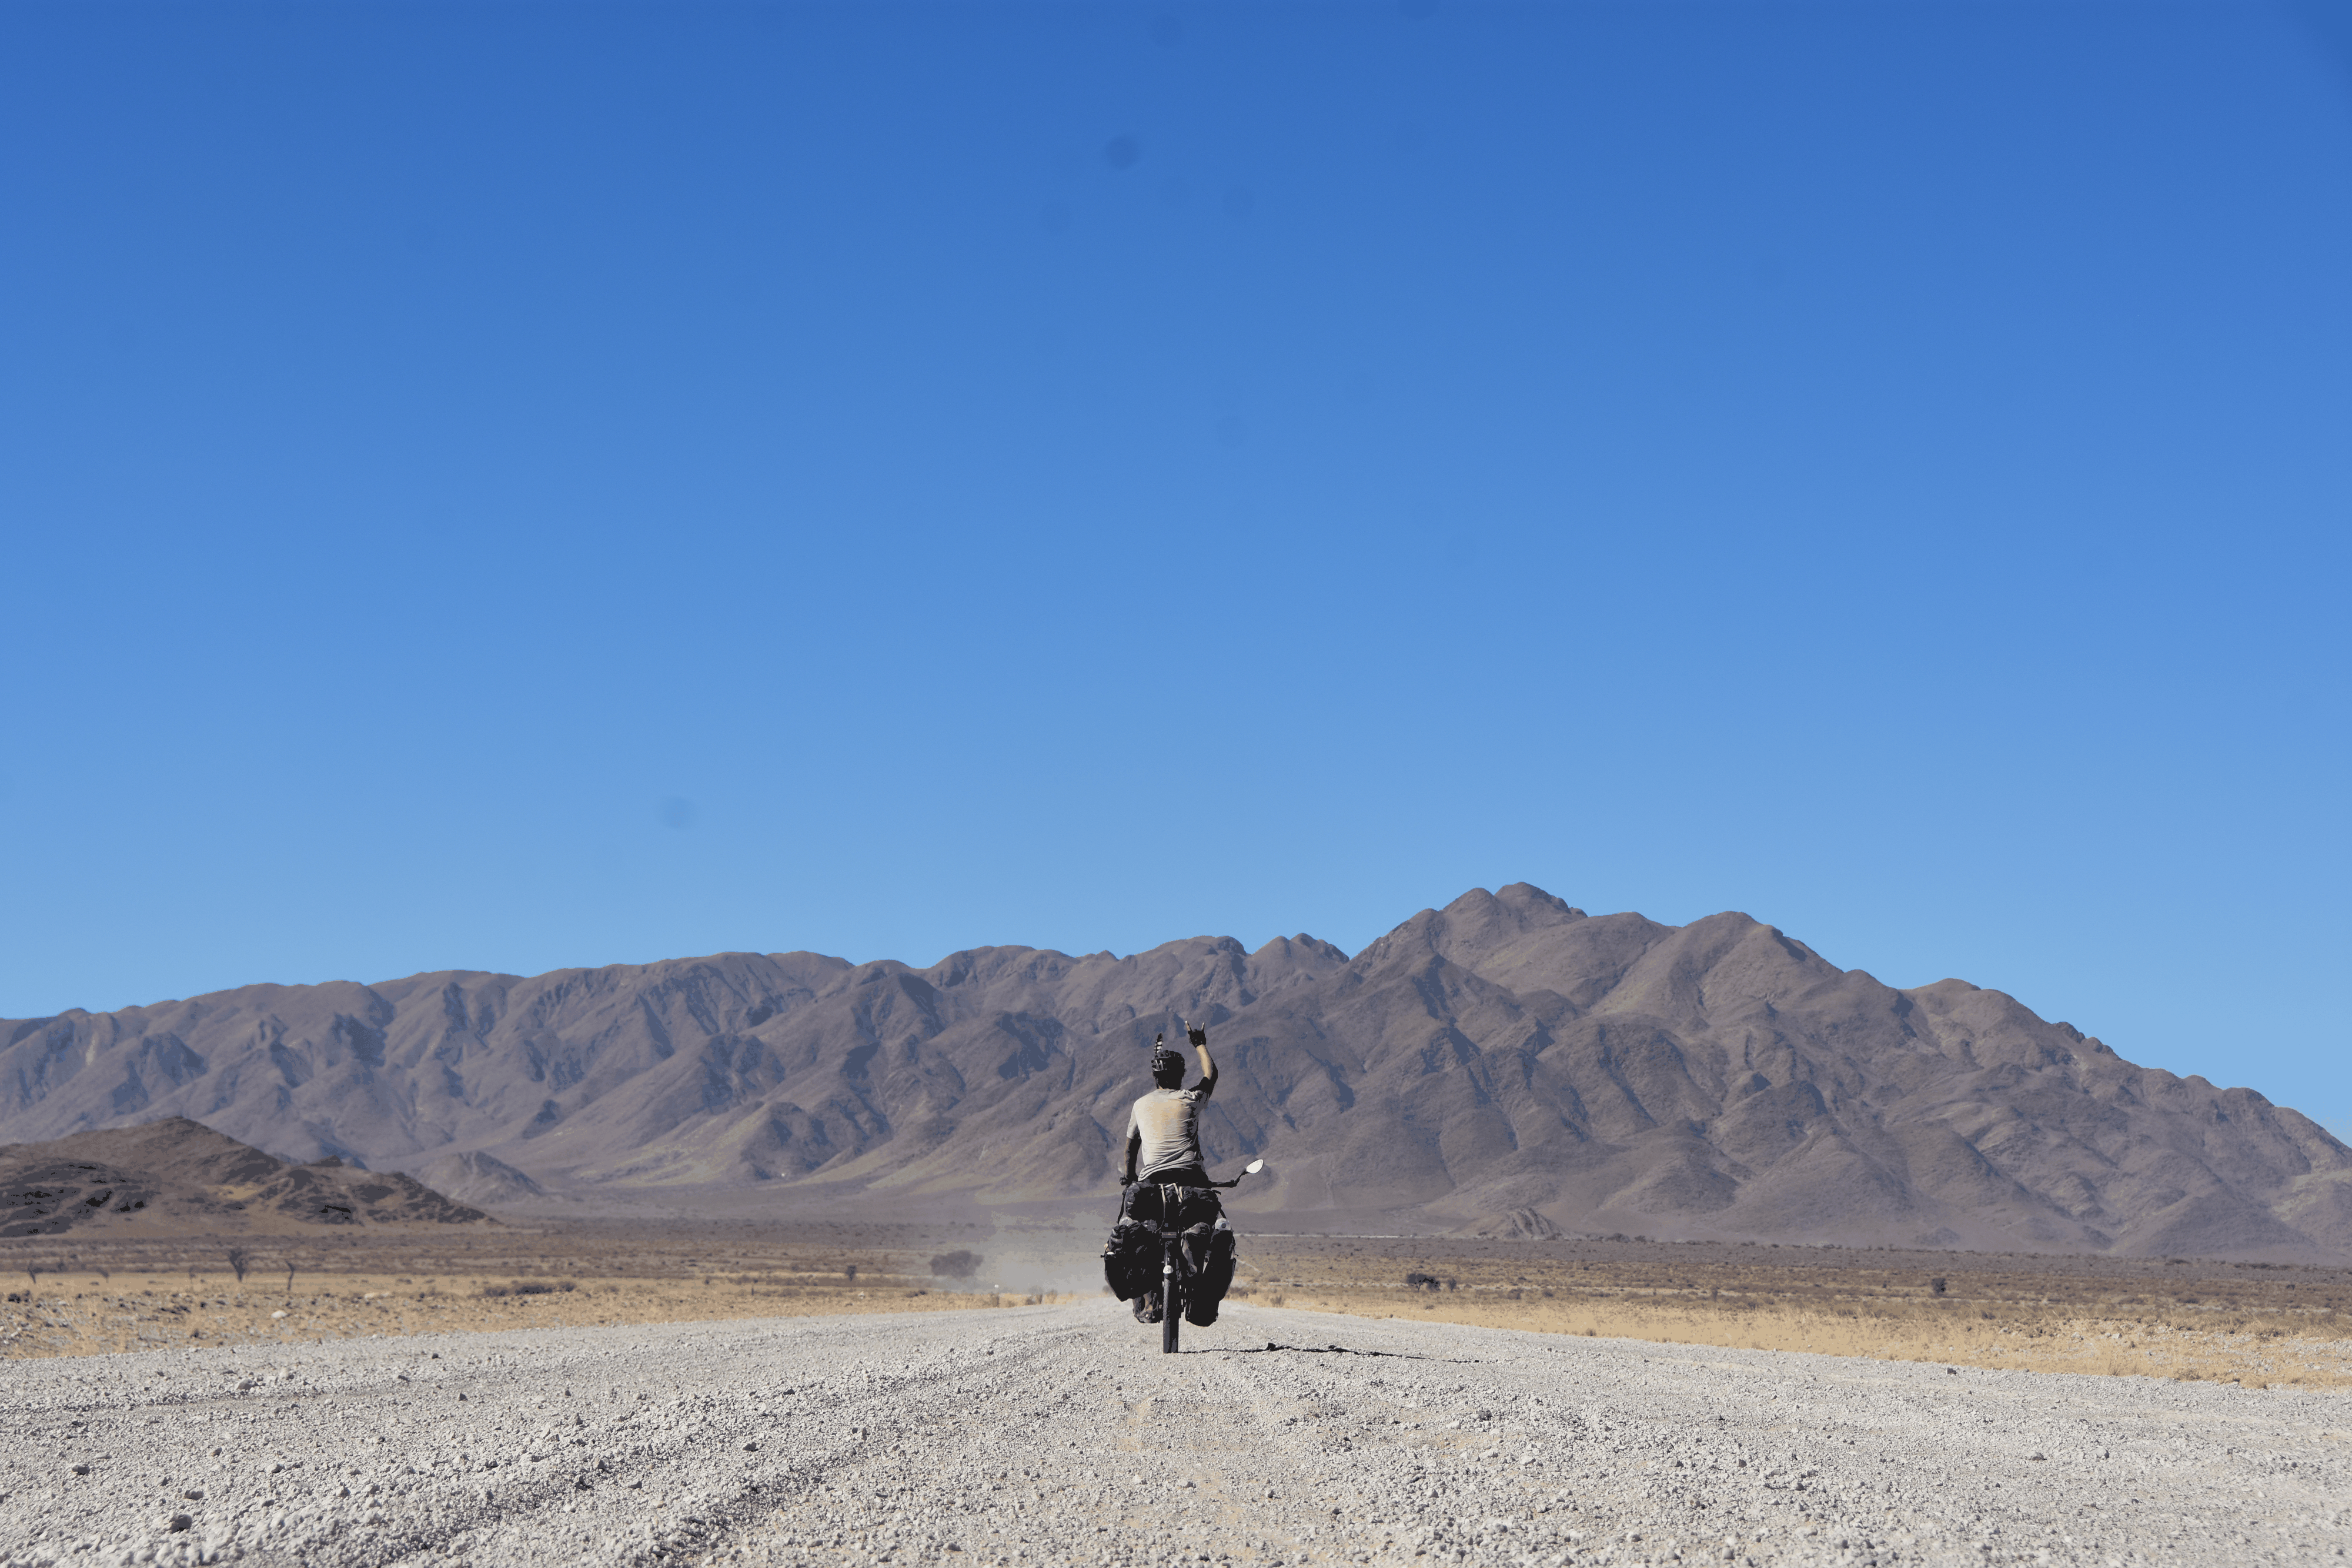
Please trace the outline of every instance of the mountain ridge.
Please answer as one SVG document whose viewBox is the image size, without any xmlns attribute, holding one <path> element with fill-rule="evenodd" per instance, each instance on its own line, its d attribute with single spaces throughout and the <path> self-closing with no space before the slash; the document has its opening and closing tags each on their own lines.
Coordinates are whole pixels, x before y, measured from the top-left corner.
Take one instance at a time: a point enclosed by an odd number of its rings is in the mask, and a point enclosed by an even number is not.
<svg viewBox="0 0 2352 1568">
<path fill-rule="evenodd" d="M 37 1138 L 176 1113 L 301 1159 L 334 1154 L 509 1194 L 762 1187 L 782 1203 L 1039 1202 L 1107 1191 L 1150 1039 L 1181 1012 L 1209 1024 L 1223 1075 L 1202 1124 L 1212 1160 L 1265 1155 L 1276 1178 L 1246 1203 L 1293 1216 L 1390 1214 L 1423 1226 L 1473 1227 L 1524 1210 L 1529 1224 L 1673 1236 L 2311 1259 L 2352 1257 L 2352 1148 L 2257 1093 L 2135 1066 L 2070 1024 L 2042 1020 L 2008 995 L 1952 979 L 1899 991 L 1737 911 L 1672 927 L 1629 912 L 1594 916 L 1526 883 L 1422 910 L 1353 955 L 1301 933 L 1248 949 L 1230 936 L 1192 936 L 1121 958 L 1004 945 L 961 949 L 926 967 L 803 953 L 732 954 L 517 976 L 445 970 L 373 984 L 245 988 L 150 1007 L 0 1022 L 0 1138 Z"/>
<path fill-rule="evenodd" d="M 232 1233 L 293 1235 L 317 1227 L 490 1223 L 489 1218 L 401 1173 L 373 1173 L 332 1156 L 307 1164 L 289 1163 L 184 1117 L 171 1116 L 126 1127 L 81 1131 L 61 1139 L 0 1147 L 0 1239 L 97 1233 L 106 1237 Z"/>
</svg>

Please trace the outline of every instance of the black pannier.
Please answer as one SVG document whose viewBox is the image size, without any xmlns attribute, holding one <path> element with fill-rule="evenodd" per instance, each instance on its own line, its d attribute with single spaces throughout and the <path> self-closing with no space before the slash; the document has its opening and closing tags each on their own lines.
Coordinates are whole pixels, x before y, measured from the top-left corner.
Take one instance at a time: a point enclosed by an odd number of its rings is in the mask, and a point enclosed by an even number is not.
<svg viewBox="0 0 2352 1568">
<path fill-rule="evenodd" d="M 1187 1228 L 1182 1243 L 1193 1268 L 1192 1282 L 1182 1302 L 1184 1320 L 1197 1327 L 1208 1327 L 1216 1322 L 1219 1305 L 1229 1290 L 1235 1266 L 1234 1236 L 1229 1229 L 1198 1226 Z"/>
<path fill-rule="evenodd" d="M 1181 1242 L 1191 1268 L 1191 1281 L 1183 1305 L 1185 1320 L 1199 1327 L 1212 1326 L 1216 1319 L 1218 1306 L 1230 1287 L 1235 1263 L 1234 1233 L 1219 1227 L 1223 1207 L 1213 1188 L 1179 1187 L 1178 1222 L 1183 1227 Z M 1103 1253 L 1106 1282 L 1122 1302 L 1144 1294 L 1158 1287 L 1161 1261 L 1160 1239 L 1151 1223 L 1159 1218 L 1162 1188 L 1148 1184 L 1133 1187 Z"/>
<path fill-rule="evenodd" d="M 1160 1264 L 1160 1243 L 1156 1235 L 1147 1227 L 1122 1218 L 1115 1228 L 1102 1253 L 1106 1281 L 1115 1296 L 1123 1302 L 1133 1299 L 1157 1287 Z"/>
</svg>

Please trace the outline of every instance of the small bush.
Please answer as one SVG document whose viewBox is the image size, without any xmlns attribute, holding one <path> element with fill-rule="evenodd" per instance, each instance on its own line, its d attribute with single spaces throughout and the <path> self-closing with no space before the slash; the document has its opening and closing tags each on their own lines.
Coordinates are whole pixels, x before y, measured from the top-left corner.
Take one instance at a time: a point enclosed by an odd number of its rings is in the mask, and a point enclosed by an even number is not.
<svg viewBox="0 0 2352 1568">
<path fill-rule="evenodd" d="M 929 1271 L 933 1276 L 945 1279 L 966 1280 L 974 1276 L 985 1260 L 983 1256 L 966 1250 L 959 1250 L 934 1256 L 929 1260 Z"/>
</svg>

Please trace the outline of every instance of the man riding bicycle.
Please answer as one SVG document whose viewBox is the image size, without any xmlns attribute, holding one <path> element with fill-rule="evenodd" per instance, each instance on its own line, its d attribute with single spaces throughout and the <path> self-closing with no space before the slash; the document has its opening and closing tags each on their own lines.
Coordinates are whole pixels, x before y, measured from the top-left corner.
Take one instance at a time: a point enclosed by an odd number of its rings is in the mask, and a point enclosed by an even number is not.
<svg viewBox="0 0 2352 1568">
<path fill-rule="evenodd" d="M 1160 1186 L 1210 1187 L 1199 1143 L 1200 1109 L 1213 1092 L 1219 1072 L 1208 1050 L 1206 1030 L 1187 1024 L 1187 1035 L 1200 1060 L 1202 1077 L 1192 1089 L 1182 1088 L 1186 1069 L 1181 1053 L 1166 1046 L 1163 1033 L 1155 1042 L 1151 1073 L 1156 1087 L 1134 1103 L 1125 1141 L 1119 1220 L 1140 1219 L 1158 1221 Z M 1161 1321 L 1160 1293 L 1155 1288 L 1135 1297 L 1131 1308 L 1137 1319 L 1146 1323 Z"/>
</svg>

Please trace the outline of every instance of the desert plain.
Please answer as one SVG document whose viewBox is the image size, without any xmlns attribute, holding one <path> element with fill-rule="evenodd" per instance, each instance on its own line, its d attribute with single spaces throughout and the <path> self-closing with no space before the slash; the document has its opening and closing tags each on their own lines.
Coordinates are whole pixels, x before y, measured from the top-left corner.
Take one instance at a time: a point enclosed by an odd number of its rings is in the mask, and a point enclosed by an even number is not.
<svg viewBox="0 0 2352 1568">
<path fill-rule="evenodd" d="M 9 1298 L 0 1309 L 0 1565 L 247 1563 L 263 1567 L 516 1563 L 1929 1563 L 2333 1562 L 2351 1544 L 2352 1316 L 2347 1270 L 2210 1262 L 1571 1240 L 1251 1234 L 1224 1316 L 1171 1357 L 1099 1288 L 1090 1227 L 1055 1217 L 992 1226 L 604 1222 L 387 1226 L 289 1236 L 19 1239 L 0 1245 Z"/>
<path fill-rule="evenodd" d="M 2352 1386 L 2352 1270 L 2227 1261 L 1586 1239 L 1550 1240 L 1245 1234 L 1233 1300 L 1262 1307 L 1665 1343 L 1807 1352 L 1974 1366 L 2341 1389 Z M 0 1242 L 0 1359 L 406 1334 L 1031 1306 L 1101 1295 L 1098 1229 L 1064 1216 L 991 1225 L 772 1224 L 634 1219 L 467 1227 L 420 1224 L 245 1238 L 58 1238 Z"/>
</svg>

